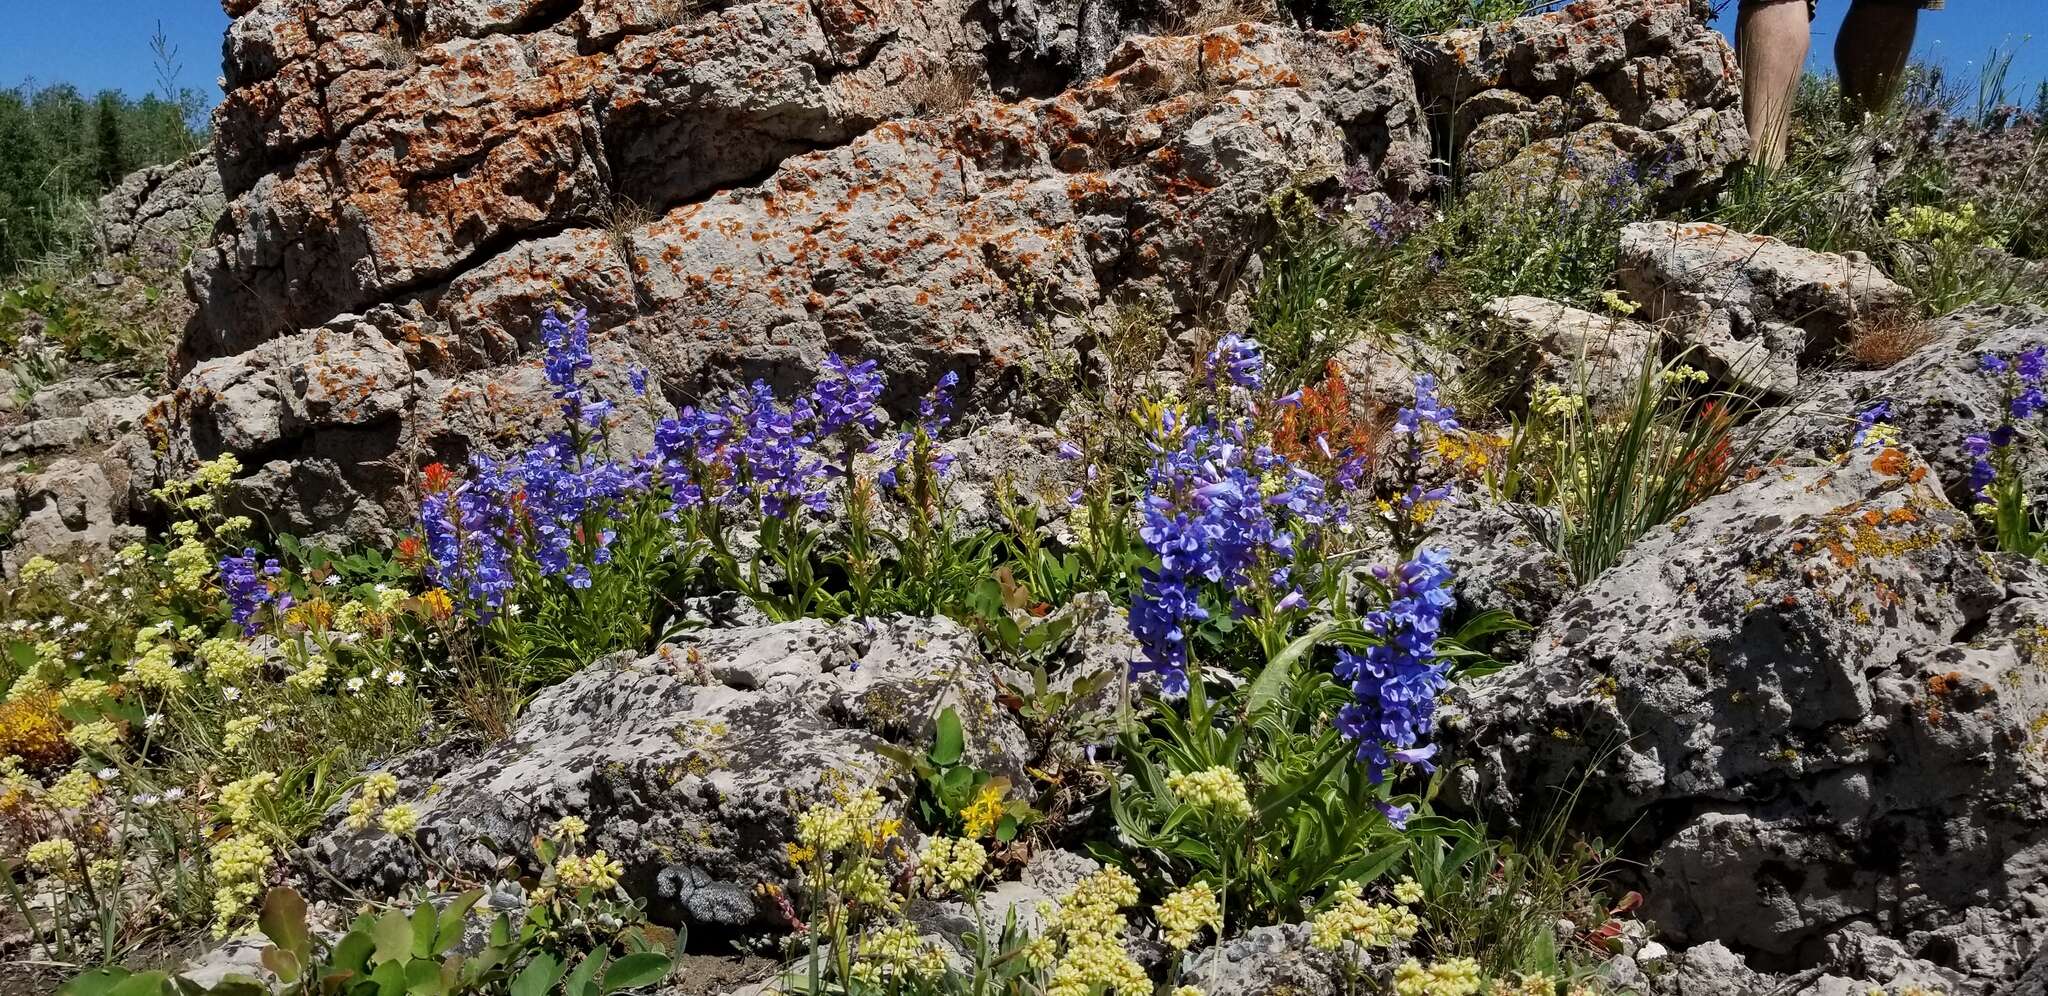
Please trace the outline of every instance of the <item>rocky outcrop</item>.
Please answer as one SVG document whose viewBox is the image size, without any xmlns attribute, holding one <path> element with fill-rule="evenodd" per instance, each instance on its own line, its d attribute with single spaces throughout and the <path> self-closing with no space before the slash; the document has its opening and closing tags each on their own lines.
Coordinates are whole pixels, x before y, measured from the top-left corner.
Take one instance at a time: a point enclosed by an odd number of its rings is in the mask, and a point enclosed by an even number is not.
<svg viewBox="0 0 2048 996">
<path fill-rule="evenodd" d="M 1738 103 L 1738 70 L 1731 51 L 1685 0 L 1651 0 L 1638 3 L 1573 3 L 1556 12 L 1453 31 L 1424 41 L 1430 53 L 1416 63 L 1421 86 L 1437 122 L 1437 149 L 1476 182 L 1578 181 L 1632 183 L 1651 178 L 1681 199 L 1701 195 L 1747 153 L 1747 137 Z"/>
<path fill-rule="evenodd" d="M 899 413 L 945 370 L 962 373 L 973 411 L 1033 415 L 1020 370 L 1091 348 L 1090 316 L 1141 292 L 1180 317 L 1214 313 L 1266 236 L 1268 198 L 1291 185 L 1337 177 L 1377 198 L 1418 199 L 1432 186 L 1427 107 L 1482 81 L 1492 94 L 1651 86 L 1671 97 L 1612 95 L 1613 112 L 1580 121 L 1641 134 L 1612 148 L 1647 159 L 1734 104 L 1725 46 L 1677 1 L 1591 3 L 1443 42 L 1481 57 L 1465 75 L 1427 72 L 1374 28 L 1322 31 L 1246 22 L 1169 35 L 1135 34 L 1188 16 L 1178 4 L 1027 2 L 846 5 L 835 0 L 758 0 L 713 8 L 657 1 L 478 4 L 237 2 L 227 48 L 227 99 L 216 115 L 217 160 L 231 200 L 215 243 L 196 256 L 188 281 L 200 307 L 176 364 L 179 391 L 164 405 L 171 464 L 246 444 L 245 465 L 272 468 L 256 500 L 280 503 L 278 527 L 311 534 L 403 519 L 402 483 L 419 463 L 493 446 L 479 423 L 519 424 L 516 410 L 534 406 L 523 367 L 540 309 L 564 301 L 587 307 L 625 353 L 652 367 L 672 399 L 752 377 L 801 382 L 829 350 L 883 360 Z M 367 324 L 393 345 L 410 376 L 401 415 L 373 434 L 362 423 L 246 417 L 200 387 L 222 364 L 265 365 L 270 341 Z M 1574 40 L 1564 89 L 1517 68 L 1541 38 Z M 276 428 L 232 444 L 202 427 L 229 423 Z M 1714 152 L 1687 174 L 1703 181 L 1730 159 Z M 391 389 L 383 366 L 356 395 Z M 1617 30 L 1617 46 L 1582 45 Z"/>
<path fill-rule="evenodd" d="M 1618 316 L 1601 316 L 1539 297 L 1520 295 L 1490 301 L 1485 312 L 1509 334 L 1509 342 L 1528 352 L 1531 385 L 1546 385 L 1563 393 L 1583 395 L 1596 410 L 1609 410 L 1632 402 L 1646 362 L 1655 362 L 1661 349 L 1660 336 L 1656 328 Z"/>
<path fill-rule="evenodd" d="M 695 633 L 643 659 L 621 656 L 587 667 L 535 697 L 508 738 L 479 751 L 437 747 L 392 765 L 421 821 L 414 841 L 336 826 L 313 840 L 303 857 L 319 869 L 308 880 L 392 890 L 428 877 L 428 863 L 489 874 L 506 861 L 531 862 L 528 842 L 563 816 L 577 815 L 593 826 L 592 844 L 623 863 L 629 891 L 653 899 L 660 918 L 735 928 L 754 919 L 753 886 L 789 876 L 783 844 L 793 840 L 795 814 L 838 791 L 887 784 L 890 798 L 906 798 L 908 775 L 879 749 L 893 743 L 918 751 L 929 745 L 938 710 L 953 705 L 967 730 L 968 761 L 1021 783 L 1026 745 L 1014 718 L 994 700 L 996 671 L 968 632 L 947 620 L 900 619 L 837 623 L 808 619 L 791 623 Z"/>
<path fill-rule="evenodd" d="M 1643 222 L 1627 225 L 1622 232 L 1616 280 L 1643 308 L 1645 319 L 1666 323 L 1682 339 L 1697 349 L 1707 367 L 1729 380 L 1758 393 L 1787 396 L 1800 386 L 1799 365 L 1818 361 L 1845 343 L 1858 322 L 1911 309 L 1912 294 L 1885 276 L 1862 253 L 1823 253 L 1789 245 L 1775 238 L 1741 233 L 1710 223 Z"/>
<path fill-rule="evenodd" d="M 208 235 L 224 210 L 226 196 L 210 150 L 196 153 L 178 162 L 149 167 L 132 173 L 100 199 L 92 238 L 103 257 L 123 260 L 147 272 L 174 270 L 183 265 L 187 250 Z"/>
<path fill-rule="evenodd" d="M 1718 941 L 1780 967 L 1822 963 L 1847 932 L 1890 936 L 1909 953 L 1984 980 L 2015 974 L 2037 928 L 2022 923 L 2048 886 L 2048 783 L 2033 732 L 2048 714 L 2043 591 L 2020 561 L 1997 560 L 1975 549 L 1969 522 L 1947 502 L 1927 465 L 1908 449 L 1868 446 L 1839 461 L 1774 465 L 1647 536 L 1538 631 L 1528 664 L 1473 683 L 1454 729 L 1467 804 L 1489 813 L 1540 817 L 1576 786 L 1587 818 L 1607 827 L 1635 825 L 1626 849 L 1644 859 L 1648 917 L 1678 942 Z"/>
<path fill-rule="evenodd" d="M 2032 307 L 2007 306 L 1969 309 L 1926 323 L 1930 342 L 1881 372 L 1844 372 L 1825 381 L 1776 418 L 1766 418 L 1763 448 L 1833 455 L 1853 433 L 1856 414 L 1884 402 L 1887 406 L 1884 421 L 1929 461 L 1955 501 L 1965 501 L 1972 459 L 1964 450 L 1965 437 L 1994 428 L 2001 417 L 2002 383 L 1981 371 L 1981 358 L 1988 354 L 2010 356 L 2048 341 L 2048 312 Z M 2042 494 L 2048 487 L 2048 443 L 2037 434 L 2021 432 L 2013 440 L 2031 494 Z"/>
</svg>

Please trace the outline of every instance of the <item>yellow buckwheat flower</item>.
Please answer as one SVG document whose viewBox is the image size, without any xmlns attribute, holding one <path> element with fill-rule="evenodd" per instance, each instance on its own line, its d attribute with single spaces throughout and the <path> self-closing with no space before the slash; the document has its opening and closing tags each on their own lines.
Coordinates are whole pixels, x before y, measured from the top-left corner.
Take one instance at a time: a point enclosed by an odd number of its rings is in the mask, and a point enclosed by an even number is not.
<svg viewBox="0 0 2048 996">
<path fill-rule="evenodd" d="M 1155 917 L 1161 929 L 1163 941 L 1176 950 L 1185 950 L 1196 938 L 1205 926 L 1213 927 L 1220 933 L 1222 928 L 1220 898 L 1213 888 L 1206 882 L 1198 882 L 1171 893 L 1154 908 Z"/>
<path fill-rule="evenodd" d="M 270 771 L 260 771 L 247 777 L 229 783 L 221 788 L 219 800 L 221 808 L 229 823 L 237 828 L 250 826 L 256 822 L 259 815 L 257 807 L 268 792 L 278 784 L 278 777 Z"/>
<path fill-rule="evenodd" d="M 1480 992 L 1481 982 L 1479 967 L 1472 958 L 1455 958 L 1444 961 L 1435 962 L 1426 967 L 1412 958 L 1404 962 L 1396 969 L 1394 977 L 1394 991 L 1397 996 L 1475 996 Z"/>
<path fill-rule="evenodd" d="M 66 684 L 60 693 L 60 700 L 63 705 L 89 705 L 98 703 L 110 697 L 113 689 L 106 681 L 90 678 L 77 678 Z"/>
<path fill-rule="evenodd" d="M 561 839 L 573 841 L 579 841 L 583 839 L 589 829 L 587 823 L 579 817 L 572 815 L 563 817 L 554 824 L 552 835 Z"/>
<path fill-rule="evenodd" d="M 404 836 L 411 833 L 417 827 L 418 819 L 416 812 L 409 804 L 395 804 L 385 809 L 378 820 L 381 829 L 396 836 Z"/>
<path fill-rule="evenodd" d="M 1390 947 L 1398 942 L 1412 939 L 1420 929 L 1420 919 L 1412 911 L 1387 905 L 1368 903 L 1363 897 L 1362 887 L 1351 882 L 1343 899 L 1334 906 L 1315 917 L 1310 926 L 1311 944 L 1321 950 L 1334 951 L 1351 942 L 1369 950 Z"/>
<path fill-rule="evenodd" d="M 262 665 L 261 657 L 240 640 L 224 638 L 213 638 L 202 643 L 197 650 L 198 659 L 206 665 L 209 679 L 220 684 L 234 684 L 240 682 Z"/>
<path fill-rule="evenodd" d="M 1189 773 L 1174 772 L 1168 778 L 1169 788 L 1191 806 L 1238 819 L 1249 819 L 1253 814 L 1246 787 L 1240 777 L 1229 768 L 1219 766 L 1197 772 Z"/>
<path fill-rule="evenodd" d="M 855 979 L 871 986 L 880 986 L 889 982 L 936 981 L 944 974 L 945 964 L 943 954 L 935 947 L 923 942 L 914 928 L 907 924 L 898 923 L 874 930 L 861 937 L 859 945 L 859 960 L 853 968 Z"/>
<path fill-rule="evenodd" d="M 77 848 L 73 842 L 64 838 L 53 838 L 32 844 L 27 850 L 26 857 L 30 864 L 43 872 L 63 875 L 71 872 L 77 857 Z"/>
<path fill-rule="evenodd" d="M 46 793 L 46 801 L 54 807 L 75 810 L 85 808 L 101 793 L 101 786 L 97 778 L 89 771 L 74 769 L 67 772 L 50 785 Z"/>
<path fill-rule="evenodd" d="M 72 727 L 65 735 L 66 741 L 81 751 L 109 755 L 118 749 L 123 739 L 123 730 L 120 724 L 110 719 L 102 719 Z"/>
<path fill-rule="evenodd" d="M 554 866 L 558 882 L 572 890 L 591 886 L 604 891 L 617 886 L 623 868 L 620 862 L 609 859 L 604 851 L 599 850 L 586 857 L 566 856 L 558 860 Z"/>
<path fill-rule="evenodd" d="M 987 853 L 980 843 L 972 839 L 934 837 L 926 845 L 919 857 L 918 875 L 921 880 L 945 893 L 965 892 L 981 874 L 986 865 Z"/>
<path fill-rule="evenodd" d="M 38 555 L 23 564 L 18 574 L 18 581 L 24 585 L 33 585 L 53 575 L 58 568 L 57 564 L 46 557 Z"/>
<path fill-rule="evenodd" d="M 1416 880 L 1411 877 L 1403 876 L 1393 889 L 1393 894 L 1399 902 L 1411 905 L 1421 902 L 1424 897 L 1424 890 Z"/>
</svg>

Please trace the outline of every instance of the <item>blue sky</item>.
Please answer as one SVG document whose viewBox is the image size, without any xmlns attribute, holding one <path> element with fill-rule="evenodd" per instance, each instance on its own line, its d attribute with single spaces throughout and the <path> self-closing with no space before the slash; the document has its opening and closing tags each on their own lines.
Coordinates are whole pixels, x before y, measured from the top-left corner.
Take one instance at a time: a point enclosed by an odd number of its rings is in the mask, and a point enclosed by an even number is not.
<svg viewBox="0 0 2048 996">
<path fill-rule="evenodd" d="M 228 21 L 216 0 L 0 0 L 0 86 L 13 86 L 31 77 L 40 82 L 69 81 L 88 92 L 113 87 L 138 95 L 156 88 L 156 75 L 149 41 L 158 21 L 181 51 L 183 84 L 217 98 L 221 35 Z M 2011 91 L 2030 100 L 2036 83 L 2048 75 L 2048 0 L 1949 0 L 1949 10 L 1924 14 L 1915 47 L 1916 56 L 1948 67 L 1952 80 L 1974 81 L 1982 61 L 1994 45 L 2020 46 L 2008 81 Z M 1833 36 L 1849 0 L 1820 0 L 1820 12 L 1814 26 L 1813 66 L 1823 72 L 1830 67 Z M 1719 23 L 1725 30 L 1732 30 L 1734 4 L 1730 1 Z"/>
</svg>

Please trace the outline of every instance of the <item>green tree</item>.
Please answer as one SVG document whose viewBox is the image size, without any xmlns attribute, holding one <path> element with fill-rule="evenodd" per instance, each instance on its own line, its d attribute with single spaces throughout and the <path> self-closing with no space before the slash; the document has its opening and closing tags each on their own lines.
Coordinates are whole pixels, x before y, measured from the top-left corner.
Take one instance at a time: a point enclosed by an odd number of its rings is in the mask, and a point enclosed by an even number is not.
<svg viewBox="0 0 2048 996">
<path fill-rule="evenodd" d="M 119 112 L 120 96 L 110 91 L 99 94 L 98 102 L 98 118 L 96 130 L 97 177 L 101 190 L 110 189 L 126 175 L 126 169 Z"/>
</svg>

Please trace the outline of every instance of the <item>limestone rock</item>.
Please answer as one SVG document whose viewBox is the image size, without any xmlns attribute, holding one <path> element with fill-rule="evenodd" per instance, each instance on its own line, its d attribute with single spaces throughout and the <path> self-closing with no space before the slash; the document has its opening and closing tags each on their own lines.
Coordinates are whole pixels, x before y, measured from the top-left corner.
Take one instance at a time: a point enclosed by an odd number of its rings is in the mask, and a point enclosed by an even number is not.
<svg viewBox="0 0 2048 996">
<path fill-rule="evenodd" d="M 1186 968 L 1187 981 L 1207 993 L 1233 993 L 1248 996 L 1333 996 L 1344 991 L 1341 976 L 1328 957 L 1308 943 L 1308 926 L 1301 924 L 1257 927 L 1204 949 L 1190 957 Z"/>
<path fill-rule="evenodd" d="M 1854 434 L 1857 413 L 1883 401 L 1889 405 L 1885 419 L 1915 451 L 1925 455 L 1954 500 L 1965 501 L 1972 459 L 1962 448 L 1967 436 L 1996 426 L 2002 402 L 2000 381 L 1980 373 L 1981 356 L 1992 353 L 2009 356 L 2034 346 L 2048 344 L 2048 312 L 2032 307 L 2009 306 L 1969 309 L 1929 322 L 1930 342 L 1886 370 L 1832 377 L 1777 418 L 1769 419 L 1763 447 L 1827 455 L 1839 453 Z M 2048 444 L 2036 433 L 2021 432 L 2015 439 L 2031 492 L 2039 495 L 2048 485 Z"/>
<path fill-rule="evenodd" d="M 508 739 L 479 749 L 462 745 L 429 750 L 394 767 L 420 816 L 417 847 L 436 861 L 486 874 L 504 860 L 531 862 L 526 842 L 564 815 L 588 820 L 592 844 L 624 863 L 626 887 L 672 919 L 735 926 L 755 883 L 781 881 L 788 871 L 782 845 L 793 838 L 795 814 L 840 786 L 887 785 L 892 799 L 907 791 L 900 769 L 877 748 L 892 743 L 918 750 L 929 744 L 937 711 L 952 704 L 966 723 L 970 762 L 1022 781 L 1024 734 L 993 697 L 994 673 L 968 632 L 947 620 L 898 619 L 837 623 L 812 619 L 744 629 L 699 631 L 642 660 L 623 655 L 594 664 L 534 698 Z M 302 857 L 345 883 L 391 890 L 426 874 L 412 845 L 376 831 L 358 833 L 336 825 L 315 838 Z"/>
<path fill-rule="evenodd" d="M 2013 909 L 2041 891 L 2048 844 L 2048 786 L 2031 728 L 2048 710 L 2048 675 L 2038 662 L 2040 603 L 2014 569 L 1975 550 L 1969 522 L 1947 502 L 1925 465 L 1908 449 L 1865 447 L 1841 463 L 1777 464 L 1648 535 L 1544 624 L 1527 664 L 1475 682 L 1451 729 L 1467 802 L 1487 812 L 1542 816 L 1560 787 L 1578 787 L 1589 818 L 1608 826 L 1633 824 L 1647 869 L 1648 916 L 1679 942 L 1717 941 L 1784 960 L 1814 959 L 1818 943 L 1849 924 L 1922 945 L 1978 908 Z"/>
<path fill-rule="evenodd" d="M 1623 228 L 1616 277 L 1632 298 L 1643 304 L 1645 319 L 1670 323 L 1683 340 L 1699 347 L 1715 372 L 1755 390 L 1787 396 L 1799 386 L 1799 364 L 1819 359 L 1846 340 L 1853 324 L 1863 317 L 1910 308 L 1913 296 L 1882 273 L 1860 252 L 1840 255 L 1810 251 L 1767 236 L 1749 235 L 1708 223 L 1639 222 Z"/>
<path fill-rule="evenodd" d="M 92 238 L 104 256 L 124 258 L 148 273 L 172 270 L 183 264 L 186 249 L 209 233 L 223 211 L 225 201 L 221 178 L 210 150 L 203 150 L 177 162 L 145 168 L 132 173 L 101 198 Z"/>
<path fill-rule="evenodd" d="M 1532 380 L 1572 394 L 1584 394 L 1593 408 L 1606 410 L 1632 402 L 1646 358 L 1654 362 L 1659 338 L 1655 328 L 1618 316 L 1601 316 L 1543 298 L 1521 295 L 1493 300 L 1485 311 L 1533 351 Z"/>
<path fill-rule="evenodd" d="M 1649 0 L 1631 3 L 1573 3 L 1553 12 L 1457 30 L 1423 40 L 1430 53 L 1416 65 L 1425 101 L 1450 119 L 1440 146 L 1458 150 L 1457 169 L 1479 182 L 1577 181 L 1614 175 L 1622 182 L 1637 182 L 1637 167 L 1649 168 L 1681 198 L 1703 193 L 1747 153 L 1747 141 L 1739 106 L 1739 76 L 1733 53 L 1721 36 L 1693 12 L 1690 0 Z"/>
</svg>

